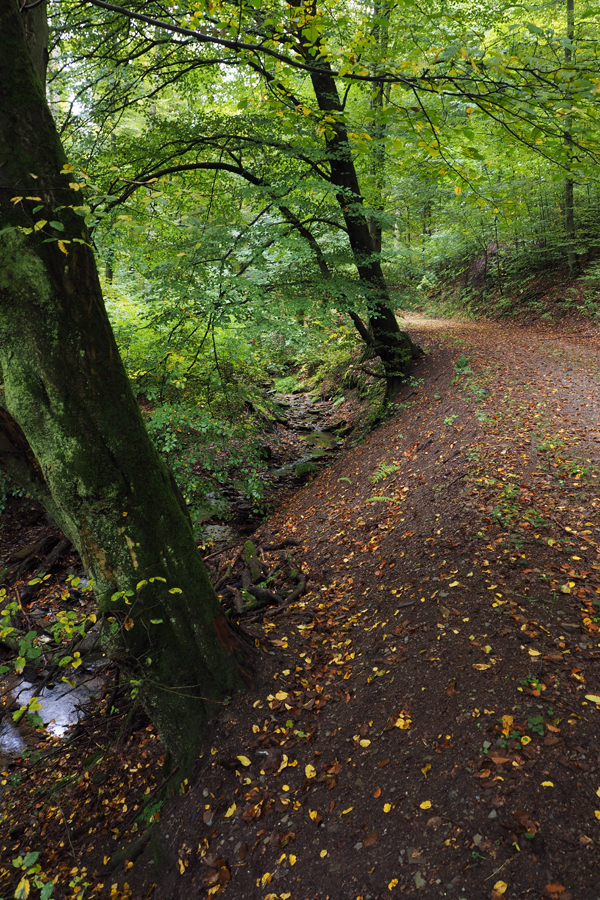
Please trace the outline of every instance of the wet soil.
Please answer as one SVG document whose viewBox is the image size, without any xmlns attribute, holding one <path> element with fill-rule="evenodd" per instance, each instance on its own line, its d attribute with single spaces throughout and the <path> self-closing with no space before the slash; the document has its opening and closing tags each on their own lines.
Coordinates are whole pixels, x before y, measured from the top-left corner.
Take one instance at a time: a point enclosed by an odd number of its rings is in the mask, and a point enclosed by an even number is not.
<svg viewBox="0 0 600 900">
<path fill-rule="evenodd" d="M 68 879 L 83 878 L 98 897 L 131 898 L 229 895 L 251 900 L 374 900 L 399 894 L 472 900 L 529 897 L 598 900 L 597 857 L 600 840 L 600 594 L 598 466 L 600 435 L 598 331 L 569 335 L 556 329 L 412 318 L 405 324 L 429 352 L 416 368 L 417 381 L 392 418 L 307 483 L 257 531 L 257 544 L 297 538 L 296 558 L 310 580 L 308 593 L 284 610 L 245 627 L 255 640 L 256 687 L 231 703 L 215 723 L 192 779 L 181 785 L 180 796 L 162 808 L 150 845 L 117 854 L 142 832 L 119 809 L 141 803 L 146 784 L 140 752 L 149 753 L 146 726 L 131 730 L 118 762 L 127 777 L 108 778 L 101 790 L 88 780 L 73 744 L 77 781 L 62 790 L 60 804 L 70 839 L 60 851 L 43 843 L 64 828 L 63 820 L 41 802 L 36 819 L 30 816 L 26 793 L 16 785 L 7 795 L 11 811 L 2 834 L 3 859 L 38 848 L 45 871 L 58 875 L 62 896 L 77 896 Z M 112 815 L 84 829 L 85 801 L 112 809 Z M 9 835 L 19 808 L 26 827 Z"/>
</svg>

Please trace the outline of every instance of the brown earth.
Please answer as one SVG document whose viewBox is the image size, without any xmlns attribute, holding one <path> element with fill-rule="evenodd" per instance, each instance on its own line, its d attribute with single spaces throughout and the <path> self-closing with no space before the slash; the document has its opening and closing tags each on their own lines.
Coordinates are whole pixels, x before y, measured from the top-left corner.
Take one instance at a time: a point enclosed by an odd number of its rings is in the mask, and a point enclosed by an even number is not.
<svg viewBox="0 0 600 900">
<path fill-rule="evenodd" d="M 193 779 L 181 785 L 180 796 L 164 807 L 149 844 L 146 834 L 115 868 L 117 852 L 144 830 L 126 818 L 147 789 L 143 766 L 157 768 L 159 754 L 142 726 L 110 757 L 102 789 L 82 772 L 49 808 L 38 795 L 37 820 L 25 808 L 26 790 L 20 786 L 20 807 L 6 790 L 10 814 L 0 835 L 5 872 L 16 854 L 38 849 L 43 872 L 59 876 L 56 896 L 87 896 L 163 900 L 224 894 L 245 900 L 374 900 L 401 894 L 474 900 L 538 896 L 568 900 L 599 900 L 597 857 L 600 840 L 600 634 L 597 608 L 600 598 L 598 463 L 600 436 L 598 331 L 564 334 L 560 329 L 412 318 L 405 323 L 427 350 L 397 414 L 304 487 L 253 538 L 258 545 L 293 537 L 302 543 L 293 552 L 310 579 L 309 592 L 288 608 L 245 626 L 255 639 L 256 688 L 232 702 L 216 722 Z M 85 827 L 86 802 L 112 812 Z M 26 826 L 15 838 L 15 809 Z"/>
</svg>

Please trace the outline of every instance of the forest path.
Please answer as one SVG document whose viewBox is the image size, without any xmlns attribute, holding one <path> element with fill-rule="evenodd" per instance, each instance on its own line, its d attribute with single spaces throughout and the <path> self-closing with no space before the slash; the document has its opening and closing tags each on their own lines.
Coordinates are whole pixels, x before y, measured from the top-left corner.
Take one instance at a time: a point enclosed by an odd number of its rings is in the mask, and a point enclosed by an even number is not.
<svg viewBox="0 0 600 900">
<path fill-rule="evenodd" d="M 401 894 L 460 900 L 542 897 L 561 900 L 599 900 L 596 858 L 600 840 L 600 635 L 598 624 L 600 595 L 598 468 L 599 438 L 597 331 L 567 334 L 557 328 L 409 317 L 403 323 L 427 350 L 393 416 L 303 487 L 253 537 L 258 546 L 294 538 L 291 554 L 310 580 L 308 593 L 284 609 L 266 611 L 263 621 L 244 625 L 255 641 L 256 687 L 230 704 L 215 723 L 194 777 L 162 811 L 152 846 L 159 869 L 142 841 L 126 864 L 114 851 L 135 841 L 130 810 L 142 803 L 148 779 L 106 781 L 97 795 L 84 776 L 65 790 L 60 801 L 72 844 L 42 846 L 41 863 L 67 886 L 75 852 L 97 897 L 124 900 L 227 896 L 249 900 L 379 900 Z M 132 739 L 123 752 L 123 770 L 142 771 L 148 745 Z M 41 849 L 35 832 L 26 831 L 12 850 Z"/>
<path fill-rule="evenodd" d="M 155 898 L 218 887 L 246 900 L 374 900 L 402 893 L 473 900 L 536 896 L 598 900 L 594 859 L 600 842 L 599 806 L 600 658 L 596 602 L 600 589 L 597 541 L 600 528 L 596 463 L 600 438 L 598 334 L 593 330 L 571 336 L 553 328 L 412 317 L 403 323 L 427 350 L 395 415 L 311 482 L 257 533 L 256 542 L 293 537 L 301 541 L 302 568 L 310 574 L 312 590 L 280 615 L 273 615 L 252 632 L 261 646 L 258 687 L 220 718 L 193 788 L 165 817 L 161 832 L 166 852 Z M 136 866 L 139 889 L 158 879 L 149 860 Z"/>
</svg>

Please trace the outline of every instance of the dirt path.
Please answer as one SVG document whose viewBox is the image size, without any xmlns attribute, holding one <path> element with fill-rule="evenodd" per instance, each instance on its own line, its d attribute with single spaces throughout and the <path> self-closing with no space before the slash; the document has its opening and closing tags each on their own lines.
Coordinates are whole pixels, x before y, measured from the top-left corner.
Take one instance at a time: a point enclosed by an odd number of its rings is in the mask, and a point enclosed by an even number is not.
<svg viewBox="0 0 600 900">
<path fill-rule="evenodd" d="M 245 900 L 380 900 L 400 894 L 470 900 L 535 897 L 599 900 L 597 858 L 600 841 L 600 636 L 596 603 L 600 601 L 598 458 L 600 447 L 598 333 L 565 336 L 553 330 L 411 317 L 406 324 L 428 350 L 394 417 L 314 479 L 260 530 L 258 541 L 299 538 L 298 560 L 311 579 L 310 592 L 283 613 L 253 626 L 258 674 L 254 691 L 234 701 L 218 721 L 192 784 L 163 813 L 153 845 L 158 870 L 148 849 L 135 863 L 111 869 L 112 852 L 136 834 L 85 834 L 76 850 L 83 860 L 90 853 L 86 876 L 100 897 L 164 900 L 225 894 Z"/>
</svg>

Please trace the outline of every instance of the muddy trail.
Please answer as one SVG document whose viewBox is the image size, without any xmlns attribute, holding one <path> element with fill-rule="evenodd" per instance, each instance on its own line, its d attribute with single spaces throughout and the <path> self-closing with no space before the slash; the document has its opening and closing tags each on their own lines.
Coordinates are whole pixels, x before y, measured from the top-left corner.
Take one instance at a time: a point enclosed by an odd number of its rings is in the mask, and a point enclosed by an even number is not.
<svg viewBox="0 0 600 900">
<path fill-rule="evenodd" d="M 57 878 L 55 897 L 89 896 L 164 900 L 225 894 L 246 900 L 376 900 L 401 894 L 474 900 L 538 896 L 563 900 L 598 900 L 597 856 L 600 845 L 600 593 L 598 468 L 600 449 L 598 333 L 427 319 L 413 316 L 404 323 L 427 351 L 393 417 L 314 477 L 254 534 L 255 545 L 267 548 L 289 541 L 296 567 L 307 581 L 305 594 L 242 625 L 254 644 L 255 685 L 245 696 L 234 698 L 215 723 L 194 775 L 168 804 L 151 803 L 160 777 L 160 747 L 150 725 L 142 722 L 92 765 L 92 748 L 101 745 L 102 724 L 92 721 L 69 746 L 71 759 L 53 769 L 25 760 L 3 776 L 5 817 L 0 834 L 7 897 L 16 885 L 11 859 L 38 850 L 43 874 Z M 214 574 L 238 561 L 237 547 L 215 560 Z"/>
</svg>

